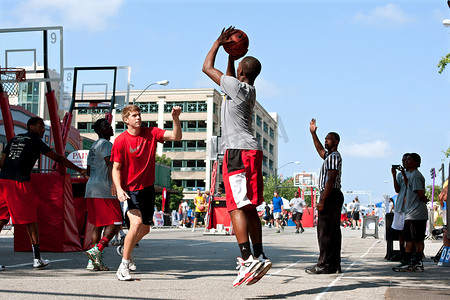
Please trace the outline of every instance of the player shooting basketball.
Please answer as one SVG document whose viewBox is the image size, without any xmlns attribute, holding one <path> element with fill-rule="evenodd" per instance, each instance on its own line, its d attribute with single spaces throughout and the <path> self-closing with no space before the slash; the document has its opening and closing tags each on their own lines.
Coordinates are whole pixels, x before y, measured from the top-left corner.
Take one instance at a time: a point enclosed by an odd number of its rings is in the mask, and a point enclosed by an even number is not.
<svg viewBox="0 0 450 300">
<path fill-rule="evenodd" d="M 222 102 L 221 114 L 222 146 L 226 151 L 224 156 L 223 173 L 226 195 L 226 202 L 242 257 L 238 257 L 239 273 L 232 285 L 238 286 L 244 283 L 248 285 L 254 284 L 262 278 L 271 267 L 271 263 L 263 253 L 261 223 L 255 208 L 263 202 L 263 187 L 262 164 L 263 152 L 260 144 L 252 133 L 252 117 L 256 100 L 256 91 L 253 83 L 261 70 L 261 63 L 255 58 L 250 56 L 244 57 L 239 64 L 236 72 L 234 62 L 246 54 L 246 49 L 238 56 L 229 55 L 226 75 L 214 67 L 215 59 L 219 48 L 230 42 L 230 38 L 239 31 L 230 26 L 227 30 L 223 29 L 219 37 L 214 43 L 206 57 L 202 71 L 218 84 L 226 95 L 226 99 Z M 250 237 L 253 245 L 253 255 L 250 247 Z"/>
</svg>

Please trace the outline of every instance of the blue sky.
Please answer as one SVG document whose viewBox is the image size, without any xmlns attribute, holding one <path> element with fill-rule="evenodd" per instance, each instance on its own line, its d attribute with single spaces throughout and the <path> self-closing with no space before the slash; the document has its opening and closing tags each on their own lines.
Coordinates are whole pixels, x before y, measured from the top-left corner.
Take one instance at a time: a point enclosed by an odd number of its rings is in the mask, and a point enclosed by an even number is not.
<svg viewBox="0 0 450 300">
<path fill-rule="evenodd" d="M 439 75 L 437 65 L 441 57 L 450 51 L 450 29 L 442 26 L 442 20 L 450 17 L 450 12 L 444 0 L 402 1 L 367 0 L 363 1 L 244 1 L 193 1 L 49 0 L 2 0 L 0 6 L 0 28 L 62 25 L 64 29 L 64 63 L 66 67 L 115 65 L 132 67 L 131 81 L 136 89 L 142 89 L 152 82 L 168 78 L 170 82 L 169 88 L 219 88 L 201 72 L 204 57 L 223 27 L 233 25 L 247 33 L 250 40 L 249 54 L 260 59 L 264 68 L 256 83 L 258 101 L 270 112 L 277 112 L 281 118 L 285 133 L 279 140 L 279 167 L 291 161 L 301 161 L 300 165 L 290 164 L 278 171 L 286 177 L 301 171 L 318 171 L 322 161 L 315 151 L 309 132 L 309 122 L 313 117 L 317 119 L 319 137 L 322 141 L 328 131 L 337 131 L 341 136 L 340 151 L 343 157 L 343 189 L 372 191 L 372 202 L 380 201 L 383 194 L 393 194 L 390 170 L 391 164 L 399 164 L 403 152 L 417 152 L 423 157 L 421 170 L 430 185 L 431 181 L 429 172 L 432 167 L 439 168 L 444 157 L 443 152 L 450 144 L 449 113 L 450 69 Z M 221 49 L 215 65 L 223 71 L 226 67 L 226 55 Z M 360 196 L 364 203 L 366 196 Z"/>
</svg>

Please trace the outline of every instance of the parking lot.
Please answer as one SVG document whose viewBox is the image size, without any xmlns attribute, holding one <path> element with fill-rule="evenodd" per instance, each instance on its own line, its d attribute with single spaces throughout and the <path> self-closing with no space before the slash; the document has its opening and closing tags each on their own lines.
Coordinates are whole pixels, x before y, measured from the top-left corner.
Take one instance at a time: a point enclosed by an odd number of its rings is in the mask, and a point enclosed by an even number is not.
<svg viewBox="0 0 450 300">
<path fill-rule="evenodd" d="M 390 269 L 398 263 L 383 260 L 386 253 L 386 243 L 383 238 L 384 229 L 380 228 L 380 240 L 370 237 L 362 239 L 360 230 L 343 229 L 342 273 L 330 275 L 308 275 L 303 270 L 317 261 L 318 251 L 315 228 L 307 228 L 303 234 L 294 234 L 294 227 L 288 227 L 282 234 L 277 234 L 273 228 L 263 227 L 264 250 L 273 263 L 273 267 L 260 282 L 252 286 L 233 287 L 232 282 L 237 273 L 235 262 L 239 252 L 234 236 L 203 235 L 201 229 L 193 233 L 188 229 L 169 228 L 153 230 L 134 251 L 137 270 L 132 275 L 135 280 L 128 282 L 118 282 L 115 273 L 121 258 L 115 253 L 115 247 L 107 247 L 103 260 L 112 270 L 108 272 L 86 271 L 87 258 L 84 252 L 58 253 L 43 253 L 44 258 L 50 259 L 52 265 L 46 270 L 33 270 L 31 265 L 32 257 L 31 252 L 13 252 L 13 235 L 4 231 L 0 234 L 0 263 L 7 266 L 7 270 L 0 273 L 0 296 L 5 299 L 89 299 L 98 298 L 121 299 L 342 299 L 355 299 L 366 297 L 373 299 L 441 299 L 450 297 L 449 268 L 436 266 L 429 257 L 436 255 L 443 241 L 426 241 L 424 266 L 426 272 L 395 273 Z"/>
</svg>

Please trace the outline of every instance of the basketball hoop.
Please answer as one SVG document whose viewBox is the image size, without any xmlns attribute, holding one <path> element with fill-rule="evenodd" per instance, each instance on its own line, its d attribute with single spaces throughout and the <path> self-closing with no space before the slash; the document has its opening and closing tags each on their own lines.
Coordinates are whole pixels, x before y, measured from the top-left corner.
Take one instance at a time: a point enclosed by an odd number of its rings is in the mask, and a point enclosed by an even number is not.
<svg viewBox="0 0 450 300">
<path fill-rule="evenodd" d="M 92 125 L 98 120 L 104 118 L 106 118 L 106 115 L 109 111 L 109 107 L 99 106 L 101 107 L 99 107 L 97 102 L 90 102 L 88 108 L 85 108 L 90 112 L 92 119 Z"/>
<path fill-rule="evenodd" d="M 3 89 L 3 91 L 7 93 L 9 97 L 17 97 L 18 95 L 19 87 L 18 89 L 19 83 L 19 82 L 23 82 L 26 78 L 26 74 L 25 69 L 19 68 L 0 68 L 0 83 Z"/>
</svg>

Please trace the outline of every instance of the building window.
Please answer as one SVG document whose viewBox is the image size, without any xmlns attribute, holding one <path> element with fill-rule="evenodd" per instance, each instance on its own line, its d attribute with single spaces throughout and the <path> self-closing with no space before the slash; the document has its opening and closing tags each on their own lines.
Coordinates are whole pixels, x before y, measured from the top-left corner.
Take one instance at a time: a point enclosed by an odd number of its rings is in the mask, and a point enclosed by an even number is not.
<svg viewBox="0 0 450 300">
<path fill-rule="evenodd" d="M 90 122 L 78 122 L 77 125 L 77 127 L 81 134 L 82 133 L 90 133 L 92 129 L 91 127 L 92 123 Z"/>
<path fill-rule="evenodd" d="M 268 142 L 264 137 L 263 142 L 263 148 L 267 150 L 268 148 Z"/>
<path fill-rule="evenodd" d="M 262 120 L 260 116 L 256 115 L 256 122 L 257 126 L 261 127 L 262 125 Z"/>
<path fill-rule="evenodd" d="M 185 140 L 181 141 L 177 141 L 173 142 L 167 141 L 165 142 L 163 147 L 163 151 L 170 152 L 188 151 L 191 152 L 202 152 L 206 150 L 206 142 L 203 140 Z"/>
<path fill-rule="evenodd" d="M 149 112 L 152 113 L 158 113 L 159 108 L 158 103 L 150 103 L 149 106 Z"/>
<path fill-rule="evenodd" d="M 134 103 L 140 108 L 140 112 L 143 113 L 148 113 L 149 111 L 149 103 Z"/>
<path fill-rule="evenodd" d="M 157 124 L 157 122 L 155 121 L 142 121 L 142 127 L 158 127 Z"/>
<path fill-rule="evenodd" d="M 265 121 L 263 124 L 263 128 L 264 132 L 268 133 L 269 127 L 267 123 Z"/>
<path fill-rule="evenodd" d="M 38 115 L 39 113 L 39 82 L 30 82 L 26 83 L 20 83 L 19 85 L 18 104 L 28 111 L 33 113 L 34 114 Z"/>
<path fill-rule="evenodd" d="M 116 133 L 123 132 L 127 129 L 127 127 L 125 123 L 123 122 L 116 122 Z"/>
<path fill-rule="evenodd" d="M 257 131 L 256 133 L 256 138 L 259 143 L 261 143 L 261 136 Z"/>
<path fill-rule="evenodd" d="M 272 154 L 274 154 L 274 146 L 271 144 L 269 144 L 269 152 Z"/>
<path fill-rule="evenodd" d="M 172 130 L 173 128 L 173 121 L 165 121 L 163 127 L 165 130 Z"/>
<path fill-rule="evenodd" d="M 183 102 L 166 102 L 164 105 L 164 113 L 171 113 L 173 106 L 177 106 L 181 107 L 181 112 L 187 112 L 186 106 L 185 104 L 187 103 Z"/>
<path fill-rule="evenodd" d="M 272 170 L 273 170 L 273 161 L 269 159 L 269 169 Z"/>
<path fill-rule="evenodd" d="M 263 166 L 267 167 L 267 161 L 269 159 L 265 156 L 263 156 Z"/>
<path fill-rule="evenodd" d="M 273 140 L 274 136 L 274 129 L 270 128 L 269 131 L 269 135 Z"/>
</svg>

